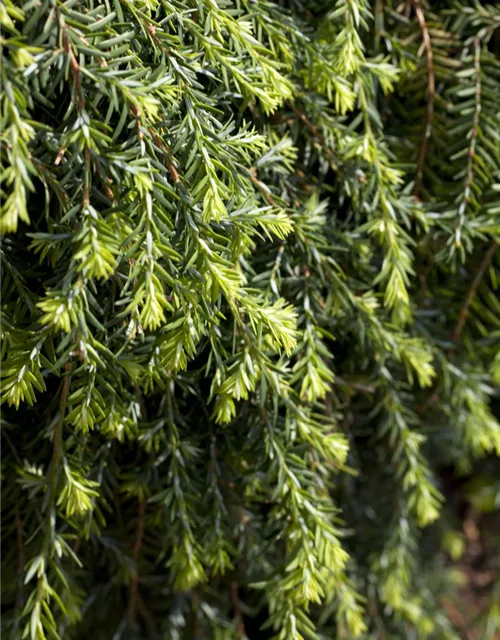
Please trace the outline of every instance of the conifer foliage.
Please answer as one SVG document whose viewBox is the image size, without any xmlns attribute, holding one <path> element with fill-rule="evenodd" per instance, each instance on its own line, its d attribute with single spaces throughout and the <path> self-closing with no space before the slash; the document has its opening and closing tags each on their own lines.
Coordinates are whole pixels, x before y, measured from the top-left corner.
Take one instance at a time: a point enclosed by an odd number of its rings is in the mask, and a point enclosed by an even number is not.
<svg viewBox="0 0 500 640">
<path fill-rule="evenodd" d="M 477 1 L 259 0 L 2 0 L 1 192 L 2 272 L 2 638 L 42 640 L 64 638 L 198 640 L 350 638 L 459 638 L 439 596 L 454 590 L 458 576 L 447 560 L 460 555 L 463 544 L 456 506 L 443 483 L 443 470 L 469 478 L 483 458 L 470 499 L 498 506 L 500 343 L 500 204 L 500 9 Z M 494 638 L 500 627 L 496 585 L 480 622 L 483 637 Z"/>
</svg>

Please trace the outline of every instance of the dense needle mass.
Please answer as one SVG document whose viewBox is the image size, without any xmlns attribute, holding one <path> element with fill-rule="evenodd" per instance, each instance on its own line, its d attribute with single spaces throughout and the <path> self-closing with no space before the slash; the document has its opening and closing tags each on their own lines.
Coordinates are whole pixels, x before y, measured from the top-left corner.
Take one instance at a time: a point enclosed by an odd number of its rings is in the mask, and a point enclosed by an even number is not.
<svg viewBox="0 0 500 640">
<path fill-rule="evenodd" d="M 458 509 L 445 484 L 446 473 L 474 477 L 471 500 L 498 506 L 500 343 L 500 251 L 500 111 L 499 8 L 470 0 L 425 2 L 214 0 L 3 0 L 0 5 L 1 40 L 2 282 L 2 634 L 7 638 L 183 639 L 460 638 L 440 596 L 455 589 L 458 575 L 448 561 L 463 549 Z M 492 640 L 500 627 L 494 584 L 479 627 Z"/>
</svg>

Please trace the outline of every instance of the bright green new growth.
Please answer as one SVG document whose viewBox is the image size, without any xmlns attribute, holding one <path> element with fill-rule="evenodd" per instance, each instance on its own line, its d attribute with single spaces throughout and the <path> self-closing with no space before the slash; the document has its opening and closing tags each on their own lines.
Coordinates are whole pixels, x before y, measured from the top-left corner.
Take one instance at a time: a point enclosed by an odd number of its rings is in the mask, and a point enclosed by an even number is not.
<svg viewBox="0 0 500 640">
<path fill-rule="evenodd" d="M 498 407 L 494 402 L 500 380 L 499 226 L 500 160 L 500 63 L 497 53 L 500 10 L 477 2 L 419 2 L 216 0 L 2 0 L 1 134 L 2 182 L 2 532 L 3 632 L 6 638 L 160 638 L 164 639 L 459 638 L 438 597 L 456 587 L 457 575 L 445 562 L 463 547 L 452 505 L 446 506 L 439 476 L 445 466 L 467 475 L 484 456 L 493 470 L 500 447 Z M 500 613 L 494 600 L 481 629 L 492 639 L 500 627 Z"/>
</svg>

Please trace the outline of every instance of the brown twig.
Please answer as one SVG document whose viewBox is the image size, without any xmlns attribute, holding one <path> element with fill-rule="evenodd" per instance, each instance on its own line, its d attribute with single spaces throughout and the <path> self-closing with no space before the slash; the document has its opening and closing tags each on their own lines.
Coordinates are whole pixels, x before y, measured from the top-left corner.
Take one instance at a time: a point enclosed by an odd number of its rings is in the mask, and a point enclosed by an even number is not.
<svg viewBox="0 0 500 640">
<path fill-rule="evenodd" d="M 459 314 L 457 324 L 452 335 L 452 339 L 455 343 L 460 337 L 469 313 L 470 308 L 485 272 L 489 265 L 498 247 L 498 243 L 494 240 L 493 240 L 488 250 L 484 256 L 479 266 L 479 268 L 471 284 L 462 307 Z"/>
<path fill-rule="evenodd" d="M 435 75 L 433 61 L 433 54 L 431 41 L 423 10 L 419 0 L 412 0 L 415 9 L 416 15 L 421 31 L 426 54 L 427 76 L 428 85 L 427 88 L 427 109 L 424 135 L 421 142 L 418 159 L 415 183 L 414 188 L 414 197 L 418 198 L 423 179 L 423 174 L 428 146 L 428 143 L 431 136 L 434 116 L 435 84 Z"/>
<path fill-rule="evenodd" d="M 112 201 L 110 202 L 117 203 L 116 198 L 114 194 L 109 185 L 112 184 L 112 180 L 107 176 L 103 175 L 103 172 L 99 163 L 100 162 L 96 162 L 95 166 L 98 174 L 101 180 L 102 185 L 105 193 L 107 197 Z"/>
<path fill-rule="evenodd" d="M 237 622 L 237 632 L 238 640 L 242 640 L 247 637 L 247 636 L 244 624 L 243 617 L 239 601 L 238 586 L 235 582 L 231 582 L 231 594 L 235 617 Z"/>
<path fill-rule="evenodd" d="M 134 563 L 135 564 L 134 573 L 130 581 L 129 597 L 128 616 L 132 626 L 136 626 L 136 618 L 139 601 L 139 578 L 137 566 L 138 557 L 143 544 L 144 528 L 145 502 L 142 500 L 138 500 L 138 521 L 137 525 L 136 538 L 132 552 Z"/>
<path fill-rule="evenodd" d="M 172 153 L 170 148 L 165 144 L 152 128 L 148 128 L 154 142 L 164 155 L 165 161 L 168 169 L 171 175 L 174 184 L 178 184 L 180 181 L 180 177 L 176 168 L 171 158 Z"/>
<path fill-rule="evenodd" d="M 142 145 L 144 136 L 142 129 L 142 122 L 141 120 L 142 116 L 142 112 L 140 108 L 136 105 L 131 105 L 131 111 L 136 122 L 137 137 Z"/>
<path fill-rule="evenodd" d="M 293 105 L 289 103 L 289 107 L 297 116 L 316 139 L 320 146 L 331 167 L 334 171 L 338 171 L 338 166 L 335 161 L 333 152 L 329 148 L 324 137 L 313 123 L 309 119 L 305 114 L 300 111 Z"/>
<path fill-rule="evenodd" d="M 70 66 L 73 76 L 76 94 L 77 94 L 79 110 L 83 110 L 85 107 L 85 99 L 81 84 L 81 79 L 80 66 L 74 54 L 67 34 L 65 29 L 63 37 L 64 50 L 69 58 Z"/>
<path fill-rule="evenodd" d="M 58 153 L 54 162 L 54 165 L 57 166 L 60 164 L 63 158 L 66 151 L 66 148 L 62 146 Z"/>
<path fill-rule="evenodd" d="M 251 183 L 259 189 L 270 206 L 277 206 L 275 201 L 269 192 L 264 186 L 257 178 L 257 171 L 253 166 L 249 171 Z"/>
<path fill-rule="evenodd" d="M 461 611 L 459 611 L 452 601 L 448 598 L 444 596 L 441 596 L 440 599 L 442 605 L 448 617 L 453 624 L 461 630 L 466 624 L 466 619 Z"/>
</svg>

